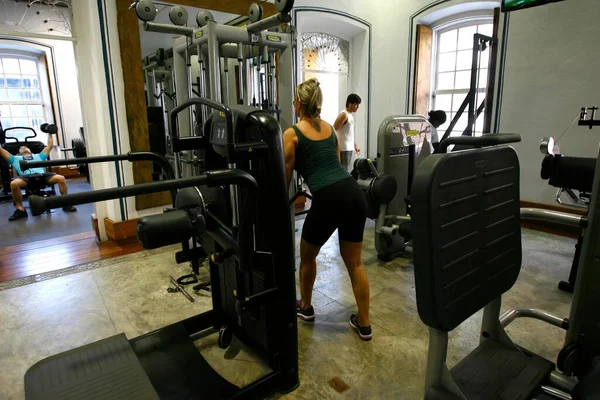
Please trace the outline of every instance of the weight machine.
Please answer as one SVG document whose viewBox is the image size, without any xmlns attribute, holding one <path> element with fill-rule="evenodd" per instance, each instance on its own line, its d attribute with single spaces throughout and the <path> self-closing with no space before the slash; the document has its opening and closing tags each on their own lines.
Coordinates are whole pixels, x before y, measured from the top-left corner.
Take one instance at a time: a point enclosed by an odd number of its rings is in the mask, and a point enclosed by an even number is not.
<svg viewBox="0 0 600 400">
<path fill-rule="evenodd" d="M 197 27 L 188 26 L 188 13 L 183 6 L 175 6 L 170 9 L 169 16 L 173 25 L 153 23 L 157 10 L 150 0 L 141 0 L 132 5 L 139 19 L 144 21 L 143 28 L 147 31 L 178 35 L 173 41 L 172 58 L 173 84 L 176 104 L 181 104 L 196 97 L 206 98 L 229 105 L 249 105 L 268 112 L 278 120 L 283 128 L 293 125 L 292 51 L 291 47 L 293 36 L 287 24 L 292 20 L 289 14 L 293 6 L 293 0 L 277 0 L 275 4 L 278 14 L 263 19 L 263 8 L 253 3 L 249 11 L 249 24 L 242 27 L 218 24 L 211 13 L 205 10 L 198 13 L 195 20 Z M 175 138 L 170 131 L 171 139 L 170 148 L 173 152 L 175 176 L 192 176 L 203 171 L 204 155 L 198 152 L 197 141 L 183 139 L 194 138 L 202 140 L 203 127 L 208 114 L 206 107 L 196 105 L 178 117 L 179 138 Z"/>
</svg>

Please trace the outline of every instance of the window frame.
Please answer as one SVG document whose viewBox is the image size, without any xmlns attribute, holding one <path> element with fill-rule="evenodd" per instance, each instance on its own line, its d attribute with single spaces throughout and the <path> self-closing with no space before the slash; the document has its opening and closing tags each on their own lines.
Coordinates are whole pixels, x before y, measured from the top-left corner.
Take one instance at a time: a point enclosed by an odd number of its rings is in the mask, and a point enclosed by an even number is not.
<svg viewBox="0 0 600 400">
<path fill-rule="evenodd" d="M 37 77 L 39 82 L 40 102 L 34 101 L 0 100 L 0 105 L 41 105 L 43 113 L 39 119 L 45 122 L 50 122 L 54 121 L 54 114 L 52 102 L 50 82 L 48 75 L 48 66 L 47 61 L 43 53 L 25 51 L 8 48 L 0 48 L 0 58 L 11 58 L 28 60 L 36 63 L 37 71 Z M 47 135 L 42 133 L 39 126 L 31 126 L 35 130 L 37 134 L 36 140 L 47 144 Z M 3 71 L 1 75 L 6 76 L 6 71 Z M 14 121 L 15 118 L 11 115 L 9 118 Z M 29 116 L 25 118 L 31 119 Z M 8 127 L 4 126 L 5 130 Z"/>
<path fill-rule="evenodd" d="M 440 38 L 442 34 L 454 30 L 458 30 L 466 27 L 490 24 L 494 25 L 494 16 L 492 9 L 490 15 L 479 12 L 475 15 L 459 15 L 445 19 L 431 26 L 433 34 L 431 65 L 430 87 L 429 102 L 431 109 L 435 109 L 435 98 L 437 94 L 465 95 L 469 93 L 469 88 L 465 89 L 437 89 L 438 81 L 438 61 L 440 53 Z M 487 82 L 486 85 L 476 89 L 478 95 L 485 94 L 487 90 Z M 446 126 L 451 121 L 453 117 L 451 109 L 447 118 Z M 481 132 L 476 131 L 477 135 L 481 135 Z M 456 67 L 451 71 L 456 73 Z"/>
</svg>

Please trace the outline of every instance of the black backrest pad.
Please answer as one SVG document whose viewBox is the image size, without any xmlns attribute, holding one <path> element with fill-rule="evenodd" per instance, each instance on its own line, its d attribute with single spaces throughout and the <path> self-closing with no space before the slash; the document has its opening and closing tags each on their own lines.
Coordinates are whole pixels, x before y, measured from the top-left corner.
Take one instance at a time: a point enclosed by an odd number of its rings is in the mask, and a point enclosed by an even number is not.
<svg viewBox="0 0 600 400">
<path fill-rule="evenodd" d="M 519 163 L 515 151 L 509 147 L 492 147 L 430 156 L 419 165 L 414 179 L 412 195 L 414 262 L 418 311 L 423 322 L 429 326 L 444 331 L 450 331 L 494 299 L 510 289 L 518 277 L 521 263 L 521 245 L 519 187 Z"/>
</svg>

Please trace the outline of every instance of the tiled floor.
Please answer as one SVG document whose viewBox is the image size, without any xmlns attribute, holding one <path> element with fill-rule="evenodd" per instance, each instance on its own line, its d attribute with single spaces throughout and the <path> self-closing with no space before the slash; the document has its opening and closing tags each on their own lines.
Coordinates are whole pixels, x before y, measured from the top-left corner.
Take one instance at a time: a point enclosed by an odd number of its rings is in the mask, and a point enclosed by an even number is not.
<svg viewBox="0 0 600 400">
<path fill-rule="evenodd" d="M 189 272 L 187 267 L 174 263 L 174 248 L 145 252 L 104 261 L 93 269 L 82 268 L 82 272 L 0 291 L 0 399 L 23 399 L 23 375 L 32 364 L 48 356 L 122 332 L 130 338 L 210 309 L 212 300 L 205 294 L 196 295 L 194 304 L 178 293 L 168 293 L 169 275 L 175 277 Z M 377 260 L 373 245 L 372 231 L 370 227 L 366 234 L 364 259 L 371 284 L 371 306 L 374 340 L 362 343 L 348 326 L 347 319 L 355 307 L 349 279 L 337 251 L 337 237 L 333 237 L 324 248 L 318 260 L 319 271 L 313 301 L 317 315 L 315 324 L 299 323 L 300 388 L 290 394 L 276 397 L 306 399 L 422 399 L 428 337 L 426 328 L 419 319 L 415 302 L 413 268 L 405 258 L 385 264 Z M 575 241 L 532 231 L 523 231 L 524 266 L 517 284 L 505 297 L 503 309 L 517 305 L 542 308 L 561 316 L 568 316 L 571 296 L 557 290 L 556 283 L 568 276 Z M 197 346 L 210 363 L 226 378 L 239 385 L 250 382 L 265 371 L 252 355 L 235 342 L 226 352 L 216 346 L 216 334 L 197 341 Z M 563 332 L 537 321 L 517 320 L 508 331 L 517 343 L 554 360 L 562 344 Z M 481 316 L 477 314 L 450 335 L 449 367 L 476 346 Z M 337 376 L 351 387 L 340 395 L 327 382 Z"/>
</svg>

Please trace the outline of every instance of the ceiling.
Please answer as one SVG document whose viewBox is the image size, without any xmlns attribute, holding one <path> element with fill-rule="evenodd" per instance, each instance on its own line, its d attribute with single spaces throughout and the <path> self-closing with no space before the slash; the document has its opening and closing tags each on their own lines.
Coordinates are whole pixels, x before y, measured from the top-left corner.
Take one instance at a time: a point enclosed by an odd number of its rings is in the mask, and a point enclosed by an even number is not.
<svg viewBox="0 0 600 400">
<path fill-rule="evenodd" d="M 148 32 L 143 29 L 143 21 L 139 25 L 143 57 L 153 54 L 159 48 L 163 48 L 167 49 L 172 47 L 172 42 L 175 35 L 171 35 L 162 33 Z M 158 15 L 153 22 L 164 24 L 172 25 L 169 16 L 169 10 L 173 4 L 165 2 L 159 2 L 155 1 L 154 3 L 159 11 Z M 239 15 L 209 10 L 213 15 L 217 23 L 224 24 L 240 16 Z M 192 27 L 196 27 L 196 14 L 203 9 L 194 7 L 184 6 L 188 13 L 188 26 Z"/>
<path fill-rule="evenodd" d="M 9 33 L 17 32 L 21 33 L 40 34 L 46 34 L 62 36 L 71 36 L 71 21 L 70 0 L 23 0 L 19 1 L 11 0 L 0 0 L 0 32 Z"/>
</svg>

